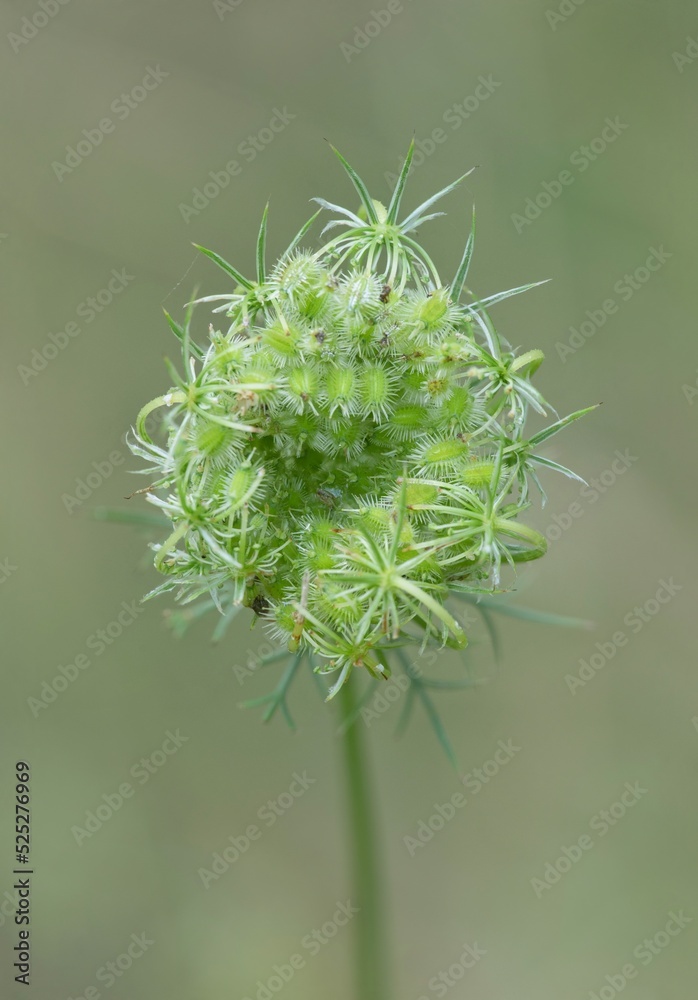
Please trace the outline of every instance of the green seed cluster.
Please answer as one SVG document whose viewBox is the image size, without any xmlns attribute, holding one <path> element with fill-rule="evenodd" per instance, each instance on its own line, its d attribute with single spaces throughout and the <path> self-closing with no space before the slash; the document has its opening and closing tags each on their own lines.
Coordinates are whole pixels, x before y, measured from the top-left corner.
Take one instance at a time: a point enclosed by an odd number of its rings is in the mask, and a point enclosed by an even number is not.
<svg viewBox="0 0 698 1000">
<path fill-rule="evenodd" d="M 189 313 L 184 328 L 169 320 L 182 345 L 185 374 L 174 373 L 172 391 L 143 407 L 131 446 L 158 474 L 147 496 L 172 522 L 171 536 L 154 547 L 156 566 L 168 579 L 156 592 L 175 589 L 186 602 L 208 592 L 225 615 L 241 604 L 250 608 L 290 649 L 311 648 L 320 658 L 324 671 L 339 670 L 337 689 L 356 665 L 379 675 L 387 672 L 387 649 L 412 642 L 465 646 L 466 636 L 444 604 L 451 593 L 491 591 L 499 585 L 500 566 L 538 557 L 546 550 L 543 537 L 517 520 L 527 505 L 532 443 L 522 436 L 529 406 L 543 412 L 543 402 L 528 379 L 543 357 L 535 350 L 519 357 L 503 349 L 482 302 L 462 300 L 465 267 L 450 285 L 442 284 L 429 257 L 396 219 L 395 197 L 389 209 L 370 200 L 350 172 L 366 208 L 360 216 L 334 206 L 348 230 L 315 252 L 300 248 L 300 237 L 267 274 L 265 268 L 266 212 L 259 241 L 256 283 L 207 250 L 233 280 L 231 291 L 209 298 L 226 317 L 224 329 L 211 328 L 205 348 L 191 341 Z M 162 444 L 151 440 L 145 421 L 154 412 L 164 414 Z"/>
</svg>

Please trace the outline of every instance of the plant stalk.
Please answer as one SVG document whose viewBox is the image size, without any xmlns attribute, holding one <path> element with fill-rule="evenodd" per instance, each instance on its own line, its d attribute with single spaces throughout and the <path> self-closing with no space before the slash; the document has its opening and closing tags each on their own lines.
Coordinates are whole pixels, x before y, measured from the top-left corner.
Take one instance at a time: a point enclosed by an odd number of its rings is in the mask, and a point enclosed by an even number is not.
<svg viewBox="0 0 698 1000">
<path fill-rule="evenodd" d="M 390 996 L 388 967 L 389 955 L 386 940 L 386 925 L 383 912 L 382 874 L 377 847 L 375 817 L 362 730 L 358 720 L 348 727 L 341 738 L 346 786 L 348 822 L 351 840 L 353 893 L 352 904 L 359 908 L 354 929 L 355 939 L 355 979 L 357 1000 L 389 1000 Z M 353 716 L 357 707 L 356 680 L 351 676 L 338 693 L 343 720 Z"/>
</svg>

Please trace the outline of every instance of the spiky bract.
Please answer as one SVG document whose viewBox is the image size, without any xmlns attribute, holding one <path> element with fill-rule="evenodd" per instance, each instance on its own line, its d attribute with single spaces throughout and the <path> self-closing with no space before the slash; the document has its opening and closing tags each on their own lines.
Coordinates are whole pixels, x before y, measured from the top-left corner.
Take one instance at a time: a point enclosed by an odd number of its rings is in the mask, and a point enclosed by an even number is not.
<svg viewBox="0 0 698 1000">
<path fill-rule="evenodd" d="M 530 286 L 477 301 L 465 288 L 475 230 L 453 283 L 443 284 L 430 257 L 412 235 L 440 194 L 399 223 L 398 212 L 412 153 L 411 149 L 388 209 L 372 199 L 358 176 L 340 156 L 363 204 L 360 214 L 321 201 L 339 217 L 329 224 L 346 230 L 316 251 L 301 248 L 309 223 L 268 274 L 265 267 L 266 210 L 257 245 L 257 278 L 253 283 L 211 251 L 205 251 L 233 280 L 231 291 L 197 301 L 214 303 L 226 321 L 222 329 L 211 327 L 207 346 L 195 345 L 190 336 L 191 308 L 182 327 L 167 318 L 182 343 L 184 375 L 173 373 L 174 387 L 142 410 L 131 447 L 158 472 L 147 497 L 171 520 L 172 534 L 156 548 L 155 565 L 169 579 L 153 593 L 176 589 L 185 602 L 209 591 L 223 613 L 239 603 L 251 608 L 290 649 L 311 648 L 320 658 L 323 672 L 340 671 L 333 693 L 356 665 L 378 675 L 388 672 L 386 649 L 411 642 L 465 645 L 464 631 L 445 605 L 450 593 L 497 590 L 501 566 L 540 557 L 547 548 L 543 536 L 518 520 L 528 505 L 528 479 L 538 483 L 534 464 L 555 465 L 533 454 L 535 446 L 581 412 L 526 440 L 523 431 L 529 409 L 544 413 L 546 404 L 529 380 L 543 358 L 537 350 L 518 355 L 503 347 L 485 308 Z M 155 411 L 164 414 L 164 444 L 152 441 L 144 422 Z"/>
</svg>

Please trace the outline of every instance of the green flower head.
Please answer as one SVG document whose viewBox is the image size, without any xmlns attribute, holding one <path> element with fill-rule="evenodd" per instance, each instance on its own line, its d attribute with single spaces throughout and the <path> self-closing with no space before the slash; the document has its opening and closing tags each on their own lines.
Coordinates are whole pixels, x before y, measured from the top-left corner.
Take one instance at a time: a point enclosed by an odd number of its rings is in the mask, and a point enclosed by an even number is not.
<svg viewBox="0 0 698 1000">
<path fill-rule="evenodd" d="M 141 410 L 131 446 L 157 478 L 146 494 L 171 522 L 170 536 L 154 547 L 156 568 L 168 579 L 152 593 L 174 590 L 185 603 L 207 593 L 226 617 L 247 606 L 289 650 L 313 651 L 322 673 L 337 672 L 333 695 L 356 666 L 385 677 L 389 648 L 411 644 L 465 646 L 467 637 L 445 603 L 451 594 L 478 594 L 501 589 L 502 570 L 544 555 L 545 537 L 521 521 L 541 466 L 570 472 L 536 453 L 540 443 L 587 410 L 572 415 L 527 438 L 524 428 L 530 411 L 545 415 L 547 405 L 530 380 L 544 357 L 537 349 L 518 354 L 501 341 L 487 308 L 531 285 L 477 300 L 465 286 L 474 245 L 474 224 L 454 279 L 444 284 L 415 231 L 435 215 L 432 206 L 461 183 L 461 178 L 400 220 L 400 207 L 413 152 L 411 147 L 388 207 L 374 200 L 353 168 L 337 153 L 361 201 L 357 212 L 317 199 L 334 217 L 324 230 L 335 230 L 319 250 L 303 246 L 314 216 L 269 271 L 266 262 L 267 210 L 257 240 L 257 278 L 250 280 L 212 251 L 199 248 L 227 274 L 229 290 L 193 302 L 181 326 L 167 317 L 182 346 L 183 374 L 172 371 L 173 387 Z M 203 346 L 191 339 L 191 320 L 195 304 L 210 304 L 217 318 Z M 152 441 L 145 420 L 155 411 L 163 416 L 161 437 Z"/>
</svg>

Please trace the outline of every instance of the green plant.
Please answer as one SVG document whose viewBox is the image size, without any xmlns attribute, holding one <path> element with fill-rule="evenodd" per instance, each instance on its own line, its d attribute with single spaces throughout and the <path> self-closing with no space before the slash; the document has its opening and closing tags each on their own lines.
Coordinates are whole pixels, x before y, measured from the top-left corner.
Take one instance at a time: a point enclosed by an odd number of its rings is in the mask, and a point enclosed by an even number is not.
<svg viewBox="0 0 698 1000">
<path fill-rule="evenodd" d="M 428 219 L 433 205 L 462 181 L 462 177 L 399 222 L 399 208 L 412 156 L 411 148 L 388 208 L 371 198 L 356 172 L 339 156 L 362 201 L 361 215 L 317 199 L 338 217 L 326 226 L 346 229 L 315 252 L 299 248 L 310 224 L 304 227 L 270 272 L 265 265 L 267 210 L 258 237 L 256 281 L 249 280 L 212 251 L 201 249 L 233 280 L 231 291 L 197 300 L 216 304 L 226 321 L 223 330 L 211 328 L 207 345 L 200 346 L 190 337 L 191 307 L 182 328 L 167 317 L 182 346 L 183 373 L 171 369 L 173 387 L 141 410 L 132 447 L 158 475 L 147 496 L 173 524 L 169 538 L 155 546 L 155 566 L 168 578 L 152 594 L 174 590 L 187 602 L 207 592 L 224 616 L 240 605 L 250 608 L 291 651 L 306 647 L 317 655 L 320 672 L 337 673 L 330 698 L 358 666 L 379 677 L 390 673 L 387 651 L 397 645 L 436 642 L 462 648 L 467 636 L 444 604 L 449 595 L 491 592 L 500 587 L 501 567 L 539 558 L 546 551 L 545 537 L 519 520 L 529 504 L 529 479 L 539 486 L 537 467 L 566 469 L 535 453 L 538 445 L 588 410 L 579 411 L 526 439 L 524 429 L 529 409 L 545 415 L 547 405 L 530 379 L 544 357 L 537 349 L 519 355 L 503 347 L 486 307 L 534 286 L 528 285 L 478 301 L 464 287 L 473 250 L 474 227 L 453 282 L 444 285 L 429 255 L 411 234 Z M 147 416 L 166 407 L 166 443 L 154 444 L 145 426 Z"/>
<path fill-rule="evenodd" d="M 401 202 L 414 151 L 411 146 L 388 207 L 373 199 L 355 170 L 337 153 L 362 203 L 358 213 L 316 198 L 334 216 L 323 232 L 340 230 L 316 251 L 303 246 L 315 214 L 269 271 L 266 260 L 267 209 L 258 235 L 256 278 L 250 280 L 214 252 L 198 248 L 227 274 L 230 289 L 192 302 L 182 325 L 166 317 L 182 348 L 182 371 L 170 366 L 172 387 L 140 410 L 131 447 L 155 480 L 143 491 L 171 525 L 167 539 L 153 545 L 156 567 L 166 578 L 149 596 L 174 591 L 183 605 L 201 600 L 174 620 L 177 627 L 214 606 L 221 614 L 217 638 L 243 606 L 269 629 L 282 648 L 269 659 L 289 659 L 276 691 L 260 699 L 268 720 L 279 709 L 292 724 L 286 693 L 304 660 L 318 675 L 333 674 L 328 699 L 342 691 L 343 728 L 364 924 L 359 961 L 361 1000 L 385 995 L 372 838 L 367 820 L 362 753 L 353 724 L 362 705 L 350 674 L 361 669 L 379 684 L 397 664 L 410 686 L 405 708 L 420 700 L 448 754 L 453 755 L 430 694 L 432 688 L 468 685 L 468 678 L 440 681 L 419 676 L 405 655 L 405 646 L 463 649 L 468 640 L 450 599 L 475 602 L 488 623 L 505 573 L 546 553 L 545 537 L 520 519 L 530 505 L 531 484 L 543 493 L 538 471 L 551 468 L 576 479 L 576 475 L 537 452 L 544 442 L 594 407 L 575 412 L 530 435 L 525 429 L 530 411 L 545 417 L 548 405 L 531 381 L 544 356 L 536 349 L 519 354 L 503 341 L 490 319 L 488 308 L 534 286 L 530 284 L 478 300 L 466 285 L 475 240 L 474 220 L 462 259 L 451 282 L 443 282 L 431 257 L 415 237 L 416 230 L 440 213 L 431 208 L 461 183 L 466 174 L 401 219 Z M 208 303 L 220 320 L 202 345 L 191 336 L 194 306 Z M 161 437 L 154 441 L 146 424 L 154 414 L 162 415 Z"/>
</svg>

